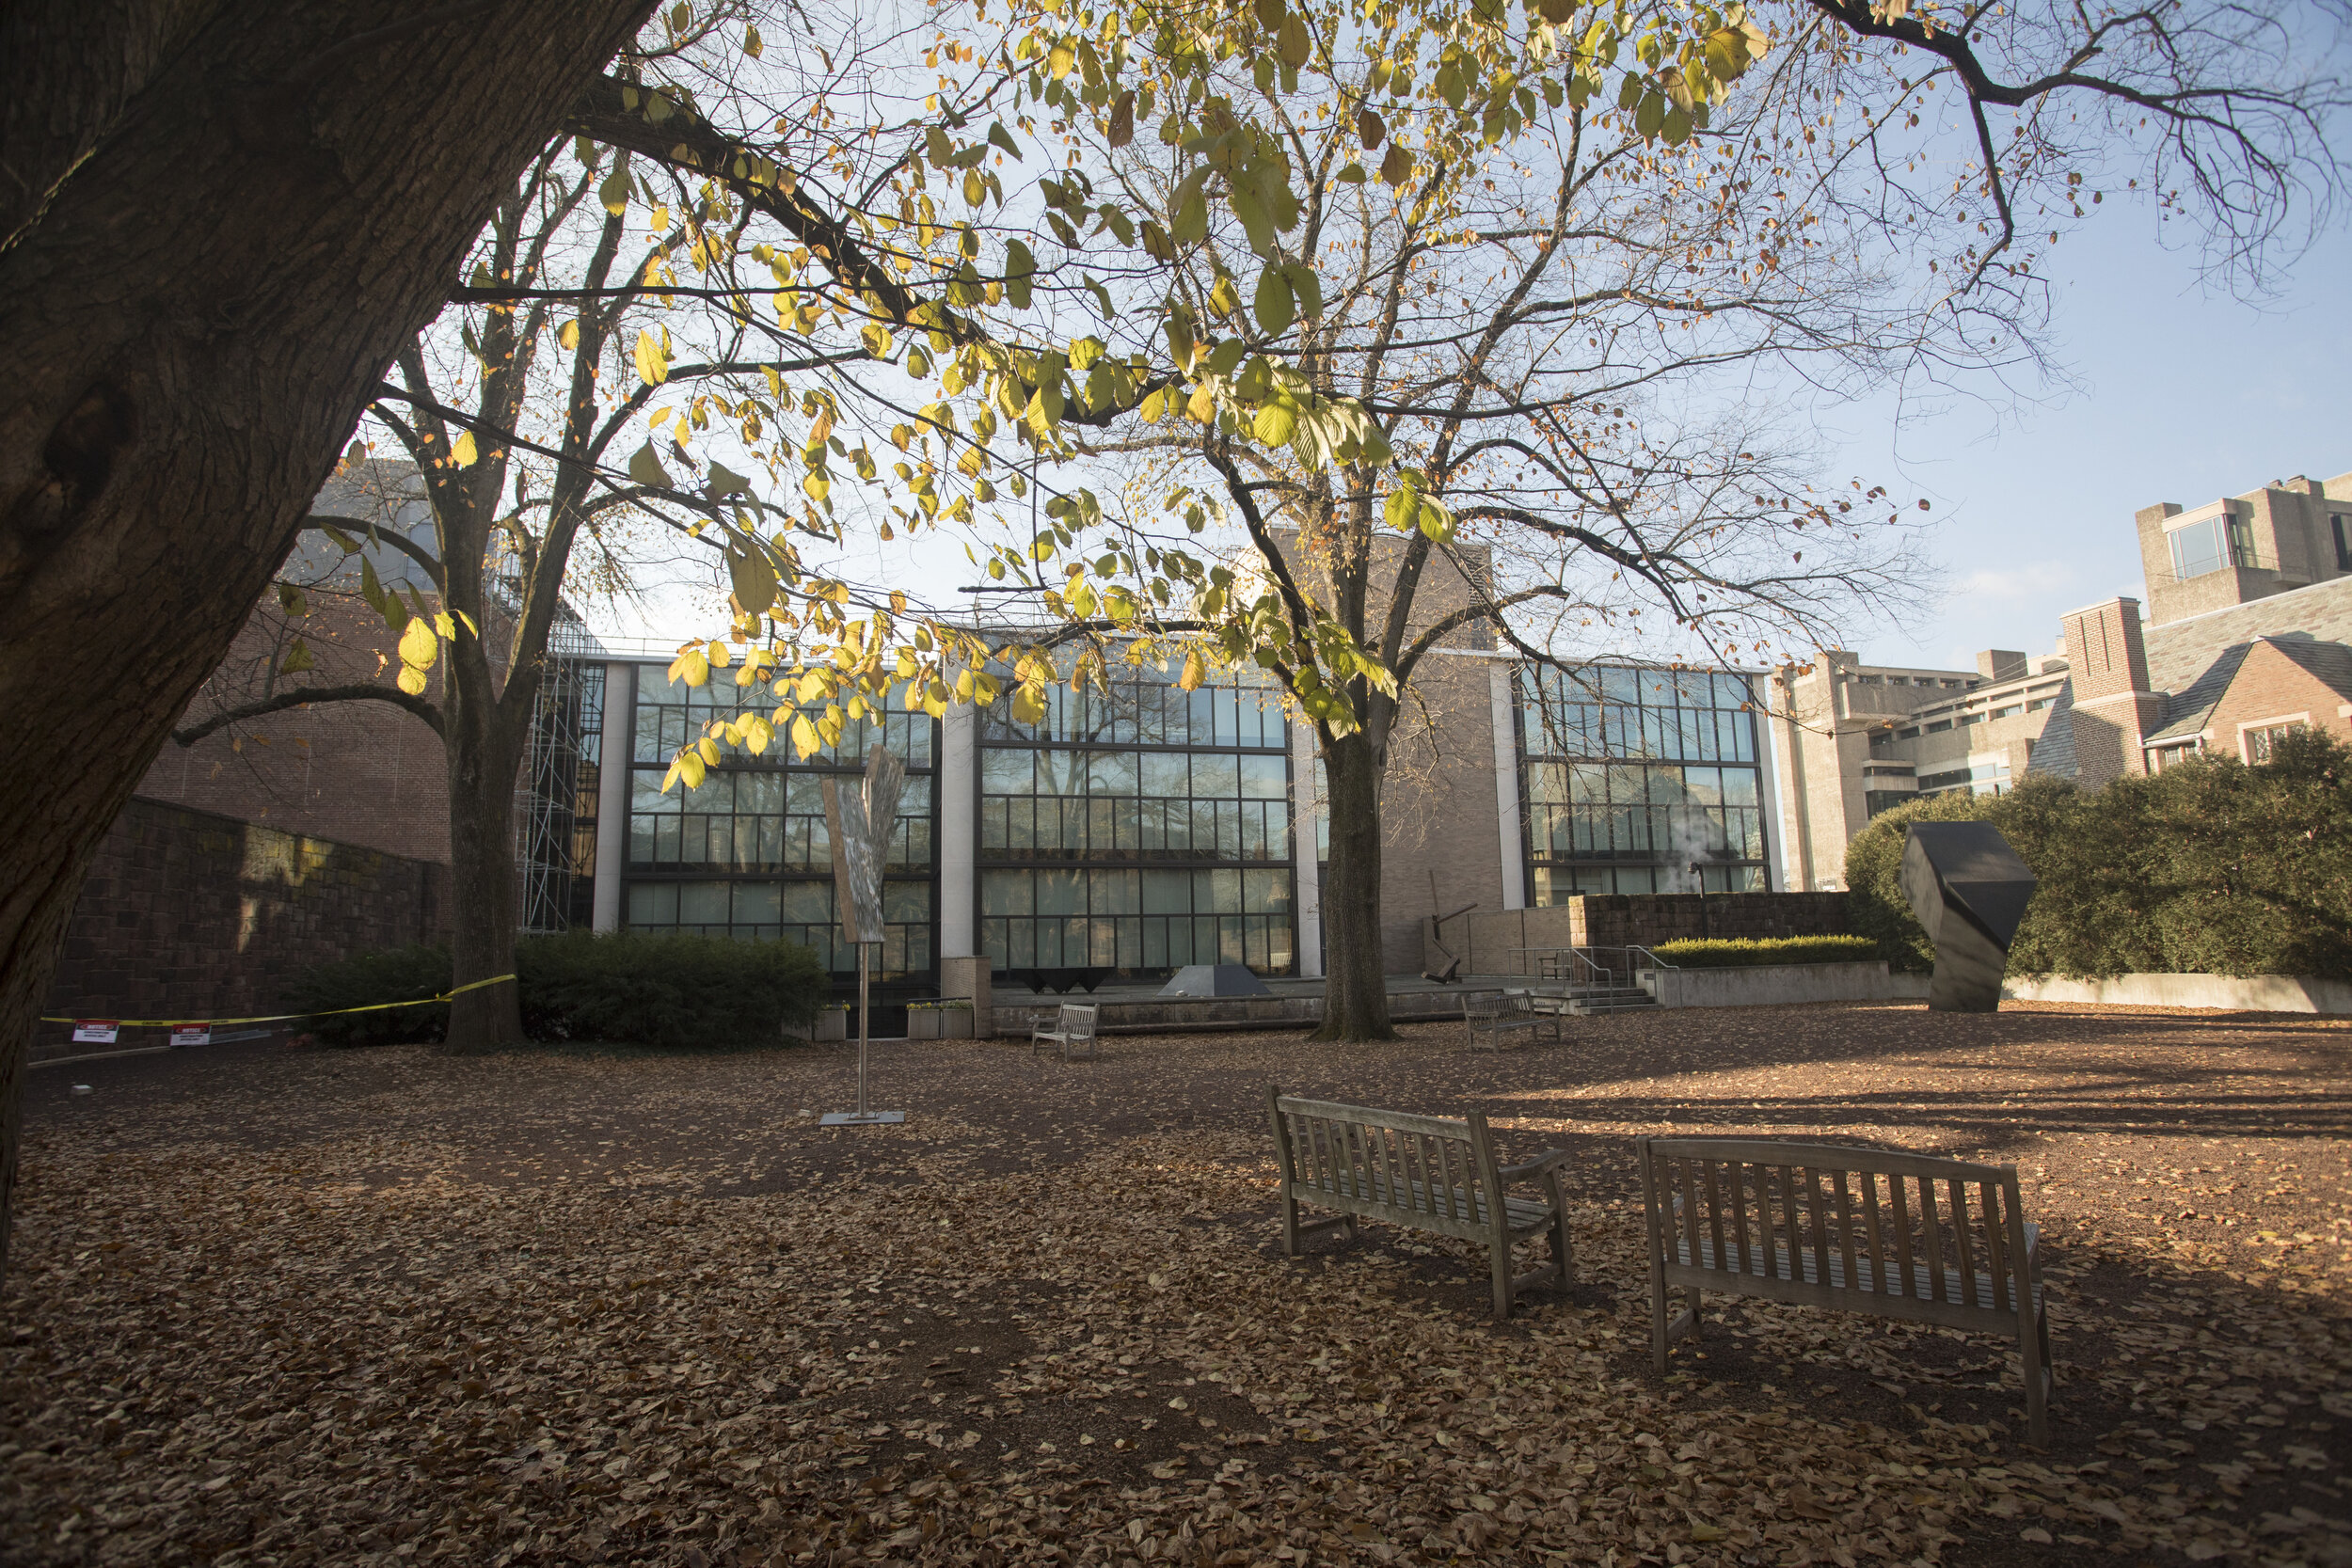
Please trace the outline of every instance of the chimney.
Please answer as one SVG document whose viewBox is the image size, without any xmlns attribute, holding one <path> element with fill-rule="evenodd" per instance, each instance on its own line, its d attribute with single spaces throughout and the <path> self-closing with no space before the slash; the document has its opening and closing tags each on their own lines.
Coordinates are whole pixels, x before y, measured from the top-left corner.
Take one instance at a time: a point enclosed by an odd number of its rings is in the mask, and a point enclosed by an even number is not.
<svg viewBox="0 0 2352 1568">
<path fill-rule="evenodd" d="M 1988 681 L 1996 682 L 2024 677 L 2026 673 L 2026 656 L 2021 651 L 1992 649 L 1979 652 L 1976 656 L 1976 664 L 1980 675 Z"/>
<path fill-rule="evenodd" d="M 2138 600 L 2122 596 L 2064 615 L 2064 640 L 2076 705 L 2103 698 L 2150 690 Z"/>
</svg>

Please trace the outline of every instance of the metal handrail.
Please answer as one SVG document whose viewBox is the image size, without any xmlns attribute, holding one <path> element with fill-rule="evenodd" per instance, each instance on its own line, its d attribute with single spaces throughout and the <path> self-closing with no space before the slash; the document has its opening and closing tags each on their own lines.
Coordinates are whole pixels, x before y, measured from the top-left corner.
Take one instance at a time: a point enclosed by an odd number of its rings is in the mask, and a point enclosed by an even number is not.
<svg viewBox="0 0 2352 1568">
<path fill-rule="evenodd" d="M 1626 950 L 1629 955 L 1638 953 L 1647 959 L 1650 967 L 1670 971 L 1677 970 L 1680 967 L 1659 958 L 1655 952 L 1645 947 L 1630 945 Z"/>
</svg>

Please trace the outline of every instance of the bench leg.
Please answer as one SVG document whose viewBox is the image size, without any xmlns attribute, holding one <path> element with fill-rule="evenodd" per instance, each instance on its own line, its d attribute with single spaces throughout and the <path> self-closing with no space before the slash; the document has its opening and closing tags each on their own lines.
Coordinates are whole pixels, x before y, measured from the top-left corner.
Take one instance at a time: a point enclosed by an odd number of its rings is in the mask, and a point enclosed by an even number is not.
<svg viewBox="0 0 2352 1568">
<path fill-rule="evenodd" d="M 1650 1269 L 1650 1289 L 1654 1364 L 1657 1371 L 1662 1376 L 1668 1371 L 1670 1346 L 1668 1314 L 1668 1291 L 1659 1261 L 1653 1257 Z"/>
<path fill-rule="evenodd" d="M 1694 1342 L 1700 1338 L 1702 1291 L 1696 1287 L 1689 1287 L 1685 1292 L 1686 1314 L 1688 1319 L 1687 1336 Z"/>
<path fill-rule="evenodd" d="M 2029 1440 L 2035 1447 L 2048 1448 L 2047 1402 L 2049 1381 L 2049 1353 L 2046 1316 L 2034 1310 L 2028 1291 L 2026 1307 L 2020 1313 L 2020 1333 L 2021 1365 L 2026 1391 Z"/>
<path fill-rule="evenodd" d="M 1510 1239 L 1507 1229 L 1497 1236 L 1491 1243 L 1495 1318 L 1498 1322 L 1508 1321 L 1514 1298 L 1513 1269 Z"/>
<path fill-rule="evenodd" d="M 1553 1216 L 1549 1231 L 1549 1243 L 1553 1260 L 1558 1267 L 1558 1287 L 1564 1298 L 1569 1294 L 1575 1282 L 1575 1265 L 1573 1248 L 1566 1217 L 1564 1195 L 1555 1171 L 1548 1169 L 1543 1176 Z"/>
<path fill-rule="evenodd" d="M 1300 1251 L 1300 1242 L 1297 1200 L 1285 1189 L 1281 1200 L 1284 1249 L 1287 1257 L 1296 1258 Z"/>
</svg>

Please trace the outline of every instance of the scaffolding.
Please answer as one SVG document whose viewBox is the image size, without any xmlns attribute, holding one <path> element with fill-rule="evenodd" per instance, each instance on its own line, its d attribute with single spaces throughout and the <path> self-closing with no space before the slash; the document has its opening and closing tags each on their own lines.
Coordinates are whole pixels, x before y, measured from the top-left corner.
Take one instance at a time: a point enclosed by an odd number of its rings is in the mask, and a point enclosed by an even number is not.
<svg viewBox="0 0 2352 1568">
<path fill-rule="evenodd" d="M 534 704 L 516 800 L 516 860 L 520 877 L 519 927 L 524 934 L 551 934 L 592 926 L 606 674 L 603 649 L 571 608 L 559 605 Z"/>
</svg>

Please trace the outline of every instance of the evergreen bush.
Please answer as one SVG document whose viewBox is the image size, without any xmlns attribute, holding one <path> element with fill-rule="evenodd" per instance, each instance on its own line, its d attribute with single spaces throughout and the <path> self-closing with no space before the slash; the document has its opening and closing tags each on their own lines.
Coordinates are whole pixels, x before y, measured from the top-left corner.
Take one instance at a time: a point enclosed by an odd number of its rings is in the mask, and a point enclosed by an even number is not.
<svg viewBox="0 0 2352 1568">
<path fill-rule="evenodd" d="M 2270 761 L 2252 768 L 2228 756 L 2191 759 L 2153 777 L 2125 778 L 2093 792 L 2044 776 L 2030 776 L 2006 796 L 1939 795 L 1883 814 L 1850 843 L 1847 859 L 1850 924 L 1898 969 L 1931 969 L 1932 950 L 1900 894 L 1899 868 L 1906 830 L 1915 820 L 1981 819 L 1998 827 L 2039 880 L 2010 952 L 2010 972 L 2103 977 L 2136 972 L 2352 976 L 2352 751 L 2321 732 L 2305 728 L 2281 738 Z"/>
<path fill-rule="evenodd" d="M 1850 935 L 1820 935 L 1760 939 L 1687 939 L 1662 943 L 1650 950 L 1662 961 L 1677 968 L 1708 968 L 1866 961 L 1879 957 L 1878 944 L 1870 938 Z"/>
<path fill-rule="evenodd" d="M 805 1030 L 829 994 L 830 980 L 809 949 L 783 942 L 739 942 L 712 936 L 578 932 L 526 940 L 516 945 L 524 1029 L 535 1039 L 630 1043 L 654 1049 L 730 1048 L 776 1044 L 785 1026 Z"/>
<path fill-rule="evenodd" d="M 447 948 L 415 945 L 316 965 L 282 986 L 279 1004 L 287 1009 L 334 1015 L 339 1009 L 442 995 L 451 985 L 452 960 Z M 322 1044 L 342 1047 L 439 1042 L 446 1032 L 450 1006 L 442 1003 L 310 1018 L 301 1026 Z"/>
<path fill-rule="evenodd" d="M 525 1030 L 534 1040 L 625 1043 L 652 1049 L 730 1048 L 777 1044 L 786 1027 L 806 1030 L 828 997 L 830 979 L 807 948 L 777 942 L 753 942 L 701 936 L 577 932 L 516 942 L 516 982 Z M 451 984 L 451 958 L 444 948 L 413 947 L 317 966 L 283 988 L 284 1006 L 328 1015 L 340 1007 L 443 994 Z M 442 1005 L 311 1018 L 307 1028 L 322 1043 L 342 1046 L 438 1041 L 446 1029 L 448 1006 Z"/>
</svg>

